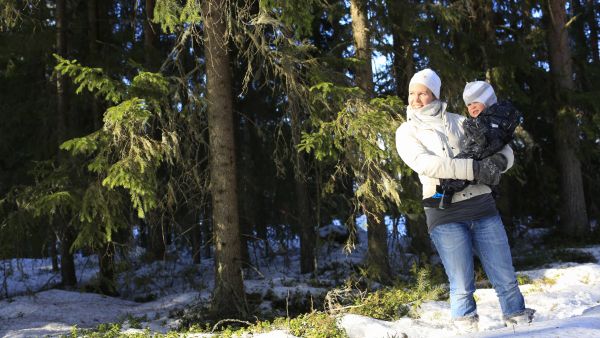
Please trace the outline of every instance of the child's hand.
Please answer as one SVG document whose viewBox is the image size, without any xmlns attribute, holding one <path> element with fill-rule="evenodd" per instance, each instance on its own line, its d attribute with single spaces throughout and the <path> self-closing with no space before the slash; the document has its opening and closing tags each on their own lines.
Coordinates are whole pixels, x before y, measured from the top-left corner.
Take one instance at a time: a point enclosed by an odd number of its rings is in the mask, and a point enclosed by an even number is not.
<svg viewBox="0 0 600 338">
<path fill-rule="evenodd" d="M 475 181 L 479 184 L 494 185 L 498 185 L 500 180 L 500 175 L 501 171 L 499 167 L 498 167 L 491 158 L 491 156 L 480 161 L 473 161 L 473 168 Z"/>
<path fill-rule="evenodd" d="M 501 170 L 499 171 L 505 171 L 507 167 L 508 162 L 504 155 L 501 154 L 501 153 L 497 153 L 495 154 L 490 156 L 489 159 L 491 161 Z"/>
</svg>

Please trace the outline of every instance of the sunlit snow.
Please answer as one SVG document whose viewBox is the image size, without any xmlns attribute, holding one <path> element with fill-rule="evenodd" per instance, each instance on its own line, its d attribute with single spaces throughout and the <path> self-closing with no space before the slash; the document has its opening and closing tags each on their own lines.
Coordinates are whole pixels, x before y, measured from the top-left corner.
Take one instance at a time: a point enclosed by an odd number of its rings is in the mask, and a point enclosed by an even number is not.
<svg viewBox="0 0 600 338">
<path fill-rule="evenodd" d="M 153 332 L 165 332 L 176 329 L 180 323 L 172 313 L 196 302 L 209 300 L 213 277 L 211 260 L 203 260 L 202 265 L 193 265 L 188 257 L 171 262 L 142 266 L 132 276 L 120 276 L 119 283 L 128 293 L 127 298 L 134 299 L 138 296 L 152 294 L 156 299 L 143 303 L 91 293 L 48 289 L 60 280 L 59 274 L 52 272 L 50 260 L 19 259 L 0 261 L 0 337 L 56 336 L 69 333 L 74 325 L 80 328 L 92 328 L 101 323 L 125 321 L 123 332 L 136 332 L 141 330 L 127 326 L 127 318 L 135 318 Z M 547 268 L 518 272 L 529 277 L 532 283 L 521 286 L 528 307 L 538 310 L 532 325 L 506 328 L 503 324 L 494 289 L 477 289 L 476 294 L 480 319 L 480 332 L 471 337 L 600 337 L 600 265 L 593 263 L 580 264 L 560 263 Z M 392 323 L 357 315 L 345 315 L 338 317 L 338 324 L 351 337 L 420 337 L 446 337 L 455 335 L 449 320 L 449 304 L 445 301 L 423 303 L 418 312 L 419 319 L 403 318 Z M 268 291 L 278 294 L 293 292 L 316 293 L 323 291 L 295 272 L 299 270 L 297 255 L 291 255 L 287 258 L 279 257 L 260 263 L 245 280 L 246 291 L 263 293 Z M 319 266 L 357 262 L 365 255 L 365 231 L 359 230 L 357 248 L 350 254 L 346 254 L 342 245 L 321 248 Z M 88 281 L 97 271 L 97 262 L 92 258 L 79 256 L 76 261 L 79 281 Z M 252 337 L 275 338 L 294 337 L 284 330 L 278 330 Z M 144 284 L 142 292 L 136 289 L 136 278 L 153 279 L 157 280 Z M 600 245 L 577 250 L 587 251 L 600 259 Z M 324 275 L 320 279 L 334 283 L 335 276 Z M 187 336 L 211 336 L 198 334 Z"/>
</svg>

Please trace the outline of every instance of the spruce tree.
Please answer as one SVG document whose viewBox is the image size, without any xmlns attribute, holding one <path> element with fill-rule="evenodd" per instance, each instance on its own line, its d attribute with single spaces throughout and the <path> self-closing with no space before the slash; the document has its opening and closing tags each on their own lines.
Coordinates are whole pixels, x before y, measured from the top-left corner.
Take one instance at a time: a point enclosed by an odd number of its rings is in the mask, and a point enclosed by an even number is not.
<svg viewBox="0 0 600 338">
<path fill-rule="evenodd" d="M 571 52 L 568 41 L 568 33 L 566 29 L 567 17 L 564 0 L 545 0 L 543 8 L 547 26 L 547 33 L 548 49 L 550 60 L 550 66 L 554 81 L 555 105 L 554 136 L 560 171 L 560 184 L 561 210 L 560 230 L 564 235 L 583 238 L 589 233 L 589 226 L 581 170 L 581 163 L 578 156 L 579 144 L 579 130 L 577 123 L 576 110 L 569 104 L 575 87 L 573 80 L 573 73 Z"/>
<path fill-rule="evenodd" d="M 230 10 L 225 0 L 210 0 L 203 4 L 203 9 L 207 82 L 207 109 L 209 133 L 212 209 L 215 250 L 215 284 L 212 300 L 212 312 L 224 316 L 231 315 L 238 316 L 247 314 L 244 289 L 241 271 L 241 253 L 238 210 L 235 147 L 234 139 L 230 58 L 228 51 L 228 36 L 226 30 L 227 16 Z"/>
</svg>

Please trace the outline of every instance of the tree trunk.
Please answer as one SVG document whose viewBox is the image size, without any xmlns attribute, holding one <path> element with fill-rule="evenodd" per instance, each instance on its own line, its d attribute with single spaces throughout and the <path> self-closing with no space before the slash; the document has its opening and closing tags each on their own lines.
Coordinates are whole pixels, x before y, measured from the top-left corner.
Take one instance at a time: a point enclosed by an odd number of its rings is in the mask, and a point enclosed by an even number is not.
<svg viewBox="0 0 600 338">
<path fill-rule="evenodd" d="M 311 216 L 309 195 L 306 178 L 307 167 L 303 153 L 296 150 L 301 140 L 302 124 L 299 107 L 292 107 L 291 112 L 291 122 L 293 146 L 294 173 L 297 211 L 297 218 L 299 223 L 300 235 L 300 251 L 301 255 L 300 262 L 300 270 L 301 274 L 312 273 L 316 270 L 316 257 L 315 253 L 316 235 L 313 218 Z"/>
<path fill-rule="evenodd" d="M 252 266 L 249 250 L 249 241 L 252 237 L 252 227 L 250 223 L 239 221 L 240 235 L 240 254 L 242 267 L 248 267 Z"/>
<path fill-rule="evenodd" d="M 520 192 L 518 188 L 519 184 L 517 180 L 509 176 L 503 176 L 500 182 L 498 197 L 496 195 L 496 204 L 500 214 L 503 223 L 507 231 L 508 237 L 512 242 L 512 235 L 514 232 L 515 226 L 513 218 L 514 218 L 514 206 L 519 197 Z"/>
<path fill-rule="evenodd" d="M 157 47 L 157 29 L 151 21 L 154 17 L 155 0 L 146 0 L 144 4 L 144 9 L 145 15 L 142 16 L 144 36 L 144 50 L 145 66 L 147 70 L 153 72 L 158 71 L 159 65 Z M 148 230 L 148 248 L 150 260 L 163 260 L 165 257 L 167 240 L 168 236 L 168 231 L 164 225 L 162 216 L 154 214 L 154 217 L 149 217 L 146 223 Z"/>
<path fill-rule="evenodd" d="M 56 246 L 56 234 L 52 231 L 50 242 L 49 240 L 50 249 L 49 247 L 52 264 L 52 271 L 55 272 L 59 272 L 58 254 Z"/>
<path fill-rule="evenodd" d="M 212 206 L 209 202 L 205 207 L 203 211 L 203 215 L 200 229 L 201 233 L 201 242 L 204 250 L 202 256 L 206 258 L 211 258 L 213 255 L 211 249 L 214 243 L 213 241 L 214 235 L 213 237 L 212 214 Z"/>
<path fill-rule="evenodd" d="M 411 77 L 414 71 L 414 67 L 412 43 L 411 39 L 405 39 L 401 32 L 394 28 L 393 33 L 393 44 L 394 55 L 393 62 L 394 76 L 396 84 L 396 94 L 398 97 L 405 98 L 408 92 L 408 85 Z"/>
<path fill-rule="evenodd" d="M 200 263 L 199 256 L 199 239 L 200 237 L 198 229 L 198 217 L 197 208 L 191 208 L 192 204 L 188 202 L 177 208 L 175 210 L 173 217 L 175 226 L 173 226 L 174 230 L 174 237 L 179 235 L 185 238 L 185 241 L 191 249 L 192 258 L 194 263 Z"/>
<path fill-rule="evenodd" d="M 411 239 L 411 251 L 421 257 L 423 256 L 428 257 L 433 253 L 433 250 L 424 213 L 422 208 L 419 208 L 418 212 L 409 214 L 406 215 L 406 230 Z M 413 172 L 411 176 L 403 176 L 401 183 L 406 195 L 405 198 L 420 201 L 422 198 L 421 186 L 417 174 Z"/>
<path fill-rule="evenodd" d="M 147 240 L 147 254 L 149 261 L 164 260 L 166 252 L 166 243 L 165 236 L 167 235 L 165 230 L 162 224 L 162 216 L 158 215 L 158 211 L 151 211 L 147 213 L 146 217 L 143 221 L 143 223 L 147 229 L 148 233 Z"/>
<path fill-rule="evenodd" d="M 106 295 L 113 296 L 118 296 L 119 294 L 116 288 L 114 266 L 114 258 L 115 254 L 114 243 L 110 242 L 104 244 L 97 254 L 99 258 L 99 275 L 100 273 L 99 288 L 101 293 Z"/>
<path fill-rule="evenodd" d="M 267 225 L 264 221 L 262 222 L 258 222 L 256 225 L 256 231 L 258 239 L 259 240 L 263 243 L 264 252 L 263 250 L 262 253 L 260 257 L 265 258 L 266 258 L 270 257 L 273 251 L 270 247 L 270 245 L 268 237 Z M 260 203 L 259 210 L 263 210 L 265 209 L 261 206 L 265 203 Z M 257 217 L 257 220 L 261 218 Z M 265 214 L 261 212 L 261 214 L 263 214 L 264 215 Z"/>
<path fill-rule="evenodd" d="M 388 234 L 387 227 L 384 221 L 384 218 L 376 219 L 374 215 L 367 213 L 368 241 L 368 270 L 371 277 L 386 283 L 391 282 L 391 273 L 389 265 L 388 246 L 387 242 Z M 382 215 L 378 217 L 384 217 Z"/>
<path fill-rule="evenodd" d="M 415 4 L 411 1 L 406 1 L 400 2 L 392 0 L 387 0 L 386 3 L 389 13 L 390 27 L 393 40 L 393 72 L 396 88 L 396 95 L 401 98 L 406 98 L 408 91 L 408 86 L 411 77 L 414 72 L 414 62 L 412 41 L 412 37 L 410 33 L 406 31 L 407 21 L 410 22 L 409 18 L 413 13 Z"/>
<path fill-rule="evenodd" d="M 573 16 L 577 16 L 577 19 L 572 23 L 570 31 L 572 40 L 574 43 L 573 53 L 574 70 L 576 74 L 577 83 L 583 91 L 590 91 L 590 85 L 589 77 L 587 74 L 587 67 L 591 53 L 590 44 L 586 36 L 586 24 L 585 20 L 586 16 L 586 9 L 580 2 L 580 0 L 571 1 Z"/>
<path fill-rule="evenodd" d="M 369 39 L 369 31 L 370 29 L 368 25 L 366 2 L 365 0 L 351 0 L 351 11 L 354 45 L 356 52 L 355 57 L 362 62 L 355 70 L 356 74 L 356 83 L 366 94 L 369 98 L 372 97 L 374 89 L 373 82 L 373 77 L 371 61 L 371 51 Z"/>
<path fill-rule="evenodd" d="M 88 56 L 90 65 L 97 65 L 99 58 L 99 49 L 98 42 L 99 38 L 98 21 L 98 11 L 97 0 L 88 0 L 87 3 L 88 29 Z M 102 121 L 102 117 L 100 113 L 99 104 L 95 96 L 88 94 L 90 99 L 90 106 L 93 130 L 97 130 L 101 128 Z"/>
<path fill-rule="evenodd" d="M 236 171 L 237 170 L 246 174 L 242 176 L 237 176 L 238 180 L 236 187 L 238 202 L 238 219 L 240 231 L 240 236 L 242 267 L 250 267 L 252 264 L 249 251 L 249 241 L 253 236 L 253 230 L 255 223 L 255 208 L 256 198 L 255 189 L 251 188 L 255 180 L 255 167 L 254 159 L 250 156 L 244 157 L 244 154 L 250 154 L 256 145 L 251 140 L 251 126 L 247 123 L 243 123 L 241 114 L 235 114 L 233 124 L 238 127 L 234 129 L 234 144 L 240 144 L 240 147 L 235 149 L 239 154 Z"/>
<path fill-rule="evenodd" d="M 414 72 L 414 65 L 412 41 L 408 32 L 402 31 L 401 29 L 403 22 L 396 22 L 407 17 L 405 5 L 393 1 L 389 1 L 388 6 L 393 9 L 393 13 L 390 13 L 394 18 L 392 26 L 394 61 L 394 73 L 396 85 L 396 95 L 402 98 L 406 98 L 408 93 L 408 86 L 411 77 Z M 422 255 L 429 256 L 432 252 L 431 246 L 424 215 L 422 211 L 419 213 L 406 215 L 406 231 L 411 240 L 411 246 L 409 250 L 421 257 Z M 421 200 L 421 190 L 419 185 L 412 184 L 419 181 L 416 174 L 409 176 L 403 177 L 401 184 L 406 194 L 405 198 Z"/>
<path fill-rule="evenodd" d="M 74 239 L 74 234 L 68 225 L 61 235 L 61 273 L 62 281 L 61 279 L 62 286 L 66 289 L 71 289 L 76 286 L 77 282 L 75 271 L 74 257 L 70 250 Z"/>
<path fill-rule="evenodd" d="M 483 57 L 483 68 L 486 75 L 486 79 L 492 83 L 493 83 L 491 72 L 494 63 L 491 61 L 493 50 L 492 48 L 496 45 L 497 38 L 496 37 L 496 31 L 494 21 L 494 13 L 492 7 L 492 2 L 484 0 L 479 4 L 481 13 L 479 15 L 483 24 L 484 43 L 480 45 Z"/>
<path fill-rule="evenodd" d="M 87 3 L 88 30 L 88 46 L 90 58 L 94 60 L 98 53 L 98 31 L 97 8 L 97 0 L 88 0 Z"/>
<path fill-rule="evenodd" d="M 315 253 L 317 236 L 310 210 L 307 183 L 306 181 L 296 177 L 295 184 L 295 189 L 297 201 L 298 215 L 300 223 L 301 256 L 300 269 L 301 274 L 310 273 L 314 273 L 317 267 L 317 258 Z M 305 166 L 303 160 L 299 160 L 299 166 Z"/>
<path fill-rule="evenodd" d="M 70 248 L 73 242 L 74 236 L 72 232 L 71 226 L 68 221 L 64 221 L 68 217 L 63 218 L 63 224 L 58 225 L 62 228 L 59 231 L 61 235 L 61 274 L 63 287 L 68 288 L 73 288 L 76 284 L 75 266 L 72 253 L 70 252 Z M 59 144 L 66 140 L 66 117 L 67 111 L 66 82 L 65 78 L 62 74 L 57 74 L 56 86 L 57 94 L 57 124 L 56 129 L 57 143 Z M 66 0 L 56 0 L 56 53 L 61 56 L 66 58 L 67 50 L 66 17 Z M 64 161 L 64 158 L 60 149 L 57 155 L 59 162 Z"/>
<path fill-rule="evenodd" d="M 356 69 L 356 82 L 360 89 L 362 89 L 366 95 L 367 99 L 371 98 L 374 92 L 370 42 L 366 3 L 366 0 L 351 0 L 351 11 L 353 35 L 356 52 L 356 57 L 362 62 Z M 391 274 L 388 258 L 387 229 L 384 221 L 384 214 L 377 215 L 378 221 L 375 220 L 375 216 L 371 214 L 375 209 L 372 203 L 368 201 L 363 201 L 363 210 L 367 216 L 368 230 L 368 258 L 369 270 L 373 272 L 377 278 L 383 281 L 389 281 Z"/>
<path fill-rule="evenodd" d="M 200 224 L 199 224 L 197 219 L 196 219 L 192 229 L 191 232 L 192 255 L 194 265 L 195 264 L 200 264 L 202 256 L 201 255 L 201 240 L 202 234 L 200 228 Z"/>
<path fill-rule="evenodd" d="M 580 160 L 577 156 L 579 145 L 579 132 L 574 108 L 569 106 L 569 98 L 574 88 L 571 54 L 568 43 L 568 35 L 565 25 L 566 21 L 565 0 L 547 0 L 544 7 L 546 23 L 548 23 L 547 34 L 551 71 L 554 81 L 557 112 L 554 124 L 554 135 L 560 173 L 560 197 L 561 201 L 560 220 L 560 230 L 564 235 L 582 238 L 589 232 L 589 227 L 584 194 Z"/>
<path fill-rule="evenodd" d="M 60 144 L 66 140 L 66 119 L 67 105 L 65 88 L 66 84 L 65 78 L 62 74 L 57 73 L 56 87 L 57 91 L 57 128 L 56 126 L 57 143 Z M 66 0 L 56 0 L 56 53 L 62 57 L 66 57 L 67 51 L 66 38 Z"/>
<path fill-rule="evenodd" d="M 238 316 L 247 314 L 243 281 L 241 271 L 241 253 L 236 178 L 236 167 L 233 122 L 232 76 L 230 66 L 230 57 L 227 50 L 228 40 L 226 25 L 227 0 L 210 0 L 203 3 L 205 46 L 206 51 L 208 119 L 210 151 L 210 162 L 213 229 L 215 249 L 215 285 L 212 302 L 212 313 L 224 316 Z"/>
<path fill-rule="evenodd" d="M 561 177 L 561 193 L 560 197 L 562 206 L 560 224 L 561 232 L 566 235 L 573 236 L 580 239 L 585 237 L 589 232 L 589 224 L 587 214 L 586 202 L 584 197 L 584 193 L 580 159 L 577 156 L 579 145 L 578 132 L 578 128 L 574 109 L 570 107 L 563 107 L 558 113 L 555 121 L 554 132 Z"/>
</svg>

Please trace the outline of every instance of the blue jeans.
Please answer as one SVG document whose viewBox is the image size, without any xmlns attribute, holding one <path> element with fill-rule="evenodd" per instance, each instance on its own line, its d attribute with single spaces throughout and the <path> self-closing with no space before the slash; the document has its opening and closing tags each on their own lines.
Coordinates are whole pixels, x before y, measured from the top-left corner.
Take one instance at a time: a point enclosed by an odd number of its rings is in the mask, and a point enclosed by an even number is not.
<svg viewBox="0 0 600 338">
<path fill-rule="evenodd" d="M 512 263 L 512 259 L 505 230 L 501 218 L 497 215 L 477 220 L 443 224 L 433 228 L 430 235 L 439 254 L 449 279 L 450 288 L 451 317 L 455 319 L 476 315 L 476 306 L 473 294 L 475 290 L 473 252 L 479 257 L 484 269 L 498 296 L 504 317 L 509 317 L 525 310 L 524 299 L 519 289 Z"/>
</svg>

